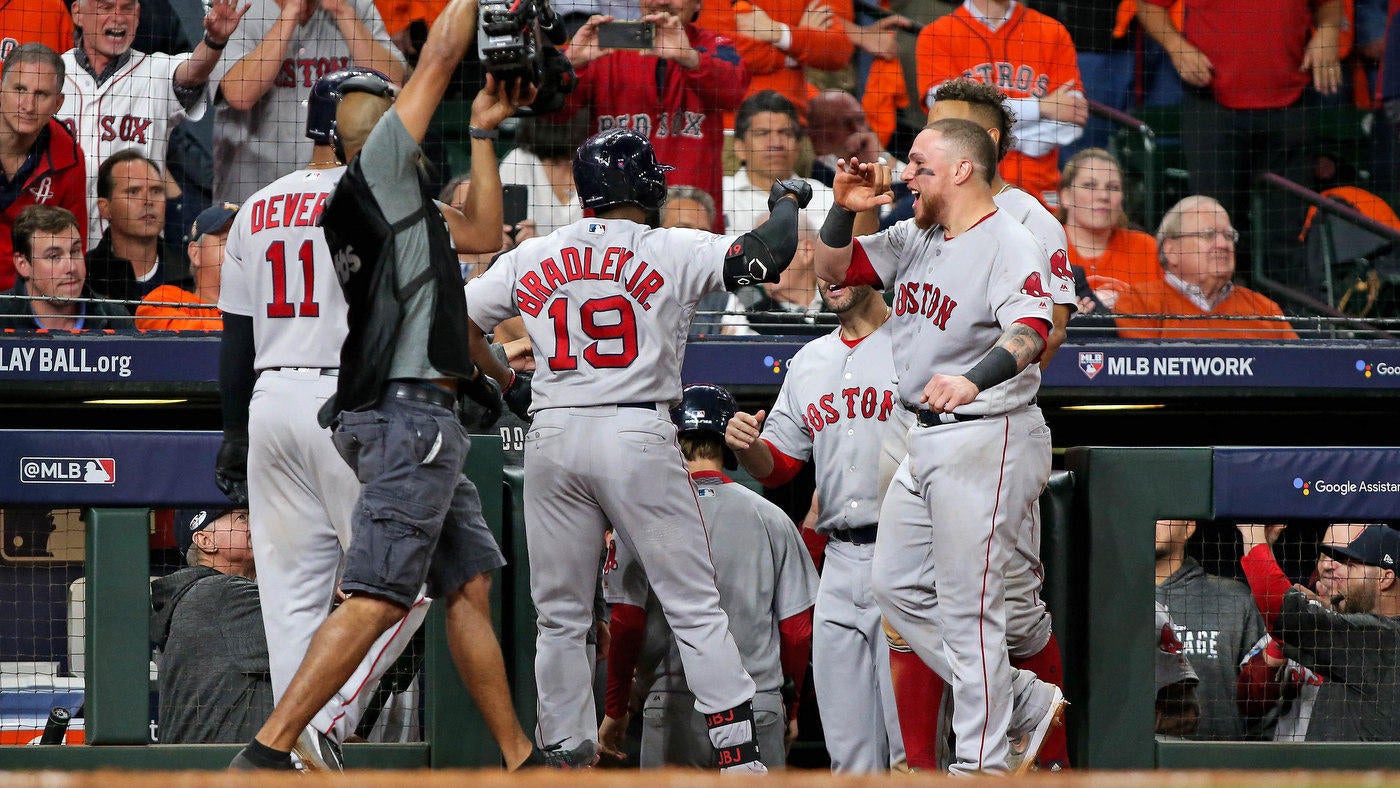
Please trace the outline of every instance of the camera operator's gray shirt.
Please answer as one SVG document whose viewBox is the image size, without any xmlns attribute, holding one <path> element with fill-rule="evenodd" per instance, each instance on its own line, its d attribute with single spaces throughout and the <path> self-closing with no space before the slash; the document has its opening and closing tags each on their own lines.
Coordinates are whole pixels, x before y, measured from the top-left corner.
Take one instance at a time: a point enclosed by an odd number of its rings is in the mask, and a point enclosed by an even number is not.
<svg viewBox="0 0 1400 788">
<path fill-rule="evenodd" d="M 426 221 L 444 221 L 439 211 L 420 186 L 417 167 L 419 145 L 406 129 L 395 109 L 390 108 L 376 124 L 358 155 L 359 165 L 385 219 L 393 225 L 426 207 L 426 216 L 398 232 L 394 239 L 396 258 L 395 281 L 400 290 L 428 270 L 429 238 Z M 388 379 L 428 379 L 449 377 L 429 364 L 427 355 L 430 330 L 437 294 L 434 279 L 429 278 L 426 284 L 416 290 L 402 306 L 402 316 Z M 448 297 L 464 298 L 463 291 L 456 288 Z"/>
</svg>

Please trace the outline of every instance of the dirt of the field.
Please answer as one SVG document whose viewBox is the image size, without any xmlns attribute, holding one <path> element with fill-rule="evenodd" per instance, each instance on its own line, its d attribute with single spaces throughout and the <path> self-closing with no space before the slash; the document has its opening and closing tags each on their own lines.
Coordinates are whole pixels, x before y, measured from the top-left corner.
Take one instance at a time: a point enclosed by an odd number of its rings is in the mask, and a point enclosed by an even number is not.
<svg viewBox="0 0 1400 788">
<path fill-rule="evenodd" d="M 925 773 L 848 777 L 810 770 L 793 770 L 760 778 L 740 778 L 677 770 L 654 771 L 600 770 L 585 772 L 534 772 L 519 775 L 493 771 L 444 770 L 438 771 L 351 771 L 334 775 L 272 774 L 268 773 L 120 771 L 108 770 L 85 772 L 0 772 L 0 788 L 124 788 L 128 786 L 151 786 L 235 788 L 252 785 L 331 786 L 338 788 L 367 788 L 371 786 L 411 786 L 415 788 L 457 788 L 464 785 L 486 788 L 605 788 L 683 788 L 711 786 L 733 788 L 735 780 L 756 779 L 769 786 L 789 785 L 804 788 L 845 788 L 916 783 L 953 784 L 953 778 Z M 999 786 L 1034 786 L 1038 788 L 1243 788 L 1253 786 L 1272 788 L 1379 788 L 1400 785 L 1400 772 L 1282 771 L 1153 771 L 1149 772 L 1080 771 L 1063 774 L 1034 775 L 1017 778 L 987 778 Z"/>
</svg>

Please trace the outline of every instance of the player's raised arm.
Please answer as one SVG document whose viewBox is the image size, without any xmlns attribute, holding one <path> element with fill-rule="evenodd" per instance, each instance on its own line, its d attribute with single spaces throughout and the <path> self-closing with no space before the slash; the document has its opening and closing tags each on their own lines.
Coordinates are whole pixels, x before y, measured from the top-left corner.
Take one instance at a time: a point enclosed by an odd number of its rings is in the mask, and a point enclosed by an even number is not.
<svg viewBox="0 0 1400 788">
<path fill-rule="evenodd" d="M 819 233 L 814 265 L 818 277 L 829 282 L 844 283 L 852 255 L 852 242 L 858 215 L 874 210 L 893 201 L 890 168 L 883 162 L 863 163 L 853 159 L 837 161 L 837 171 L 833 181 L 834 203 Z"/>
<path fill-rule="evenodd" d="M 794 178 L 775 180 L 771 188 L 768 202 L 770 217 L 763 224 L 739 237 L 724 261 L 725 288 L 731 291 L 761 282 L 777 283 L 782 273 L 790 264 L 797 250 L 798 240 L 798 212 L 808 204 L 812 197 L 812 188 L 803 178 Z"/>
</svg>

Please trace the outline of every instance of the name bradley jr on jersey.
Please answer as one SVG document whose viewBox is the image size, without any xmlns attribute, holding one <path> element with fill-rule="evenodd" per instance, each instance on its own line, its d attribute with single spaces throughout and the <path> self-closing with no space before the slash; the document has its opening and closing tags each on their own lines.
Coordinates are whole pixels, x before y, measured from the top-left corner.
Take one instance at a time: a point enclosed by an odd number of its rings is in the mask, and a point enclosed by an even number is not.
<svg viewBox="0 0 1400 788">
<path fill-rule="evenodd" d="M 645 310 L 651 310 L 648 298 L 666 283 L 663 275 L 644 261 L 638 261 L 634 270 L 627 274 L 626 267 L 635 255 L 633 251 L 617 246 L 610 246 L 603 253 L 600 260 L 595 260 L 592 247 L 586 245 L 581 248 L 572 245 L 558 250 L 559 263 L 552 257 L 547 257 L 536 264 L 536 270 L 529 270 L 519 278 L 520 286 L 516 291 L 516 302 L 522 312 L 536 318 L 557 288 L 570 282 L 581 280 L 599 280 L 623 282 L 625 276 L 624 290 Z"/>
</svg>

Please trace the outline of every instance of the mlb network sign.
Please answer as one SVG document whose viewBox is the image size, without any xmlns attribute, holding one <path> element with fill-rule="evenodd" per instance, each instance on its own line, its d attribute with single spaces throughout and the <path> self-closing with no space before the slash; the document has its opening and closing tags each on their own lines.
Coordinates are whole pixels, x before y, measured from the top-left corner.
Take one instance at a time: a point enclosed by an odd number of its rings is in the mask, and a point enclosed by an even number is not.
<svg viewBox="0 0 1400 788">
<path fill-rule="evenodd" d="M 115 459 L 100 457 L 22 457 L 19 462 L 20 482 L 26 484 L 93 484 L 110 485 L 115 483 Z"/>
</svg>

